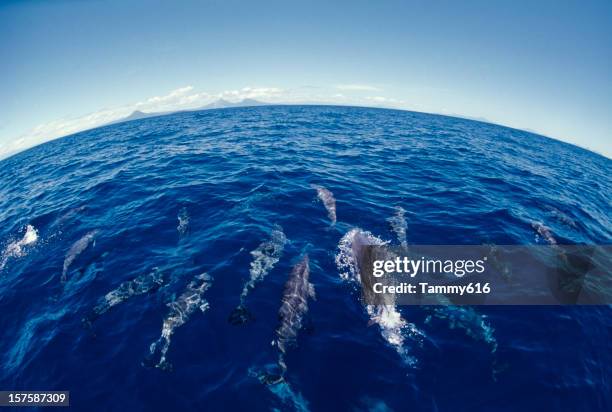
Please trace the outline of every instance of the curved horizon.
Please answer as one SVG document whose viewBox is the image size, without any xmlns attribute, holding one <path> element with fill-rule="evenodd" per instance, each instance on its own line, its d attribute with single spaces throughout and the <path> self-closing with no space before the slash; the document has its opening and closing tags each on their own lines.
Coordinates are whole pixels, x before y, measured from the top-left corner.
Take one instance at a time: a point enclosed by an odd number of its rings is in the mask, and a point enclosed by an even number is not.
<svg viewBox="0 0 612 412">
<path fill-rule="evenodd" d="M 135 110 L 127 116 L 116 120 L 45 140 L 41 142 L 18 151 L 9 154 L 4 157 L 0 157 L 0 163 L 24 152 L 54 141 L 97 129 L 125 123 L 160 117 L 164 117 L 187 112 L 196 112 L 214 110 L 221 110 L 240 109 L 256 107 L 292 106 L 337 107 L 356 108 L 397 111 L 443 117 L 492 125 L 533 135 L 552 140 L 556 142 L 566 144 L 602 157 L 608 160 L 612 160 L 610 156 L 587 147 L 583 146 L 531 130 L 527 130 L 498 123 L 482 118 L 475 118 L 453 114 L 434 113 L 400 108 L 379 106 L 373 106 L 353 104 L 303 102 L 297 103 L 271 103 L 249 99 L 258 103 L 251 105 L 239 105 L 248 98 L 237 102 L 226 101 L 227 103 L 238 104 L 237 106 L 184 109 L 162 112 L 146 112 Z M 144 115 L 142 118 L 129 118 L 137 113 Z M 214 104 L 225 99 L 219 99 L 210 104 Z"/>
<path fill-rule="evenodd" d="M 46 141 L 122 118 L 135 111 L 172 111 L 197 107 L 219 98 L 234 101 L 250 97 L 272 103 L 315 103 L 386 107 L 476 119 L 548 136 L 612 157 L 612 84 L 610 74 L 612 55 L 612 3 L 606 1 L 513 3 L 493 5 L 485 1 L 428 3 L 391 0 L 380 3 L 344 1 L 287 4 L 278 0 L 213 2 L 185 1 L 181 7 L 138 0 L 94 2 L 46 1 L 0 3 L 0 49 L 4 58 L 0 70 L 0 87 L 6 96 L 0 115 L 0 158 Z"/>
</svg>

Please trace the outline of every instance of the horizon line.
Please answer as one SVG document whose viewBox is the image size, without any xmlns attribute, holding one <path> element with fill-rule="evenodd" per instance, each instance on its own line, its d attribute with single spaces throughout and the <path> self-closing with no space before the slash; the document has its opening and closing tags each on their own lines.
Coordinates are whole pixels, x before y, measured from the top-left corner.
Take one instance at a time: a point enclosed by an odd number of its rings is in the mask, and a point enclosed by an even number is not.
<svg viewBox="0 0 612 412">
<path fill-rule="evenodd" d="M 453 113 L 449 114 L 423 111 L 411 109 L 380 105 L 374 106 L 359 104 L 327 103 L 322 103 L 314 101 L 294 102 L 284 102 L 272 103 L 259 100 L 252 98 L 244 98 L 234 102 L 230 100 L 222 98 L 218 98 L 210 103 L 198 108 L 148 112 L 136 109 L 126 116 L 112 121 L 66 134 L 53 137 L 36 144 L 0 157 L 0 162 L 2 162 L 27 151 L 54 141 L 76 135 L 81 133 L 119 124 L 182 113 L 216 110 L 241 109 L 257 107 L 283 106 L 309 106 L 357 108 L 387 110 L 415 113 L 464 120 L 497 126 L 534 135 L 572 146 L 599 156 L 603 157 L 608 160 L 612 160 L 611 157 L 594 149 L 556 138 L 534 130 L 528 130 L 495 122 L 488 119 Z M 238 105 L 246 101 L 256 102 L 258 104 L 239 106 L 217 107 L 209 107 L 220 101 L 232 104 Z M 141 113 L 147 116 L 143 118 L 129 119 L 135 113 Z"/>
</svg>

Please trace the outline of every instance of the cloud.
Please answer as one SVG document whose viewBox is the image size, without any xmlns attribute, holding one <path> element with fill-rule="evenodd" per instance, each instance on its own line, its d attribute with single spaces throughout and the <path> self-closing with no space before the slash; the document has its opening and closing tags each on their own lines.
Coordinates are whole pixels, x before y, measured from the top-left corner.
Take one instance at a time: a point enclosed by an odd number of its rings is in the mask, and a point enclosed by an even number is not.
<svg viewBox="0 0 612 412">
<path fill-rule="evenodd" d="M 292 89 L 283 89 L 275 87 L 246 87 L 239 89 L 222 91 L 217 93 L 201 92 L 196 91 L 193 86 L 187 85 L 171 91 L 165 95 L 153 96 L 141 101 L 113 108 L 107 108 L 81 116 L 70 118 L 64 118 L 41 124 L 23 134 L 0 145 L 0 159 L 41 143 L 57 138 L 110 123 L 122 119 L 137 110 L 144 112 L 170 112 L 184 110 L 196 109 L 219 99 L 237 102 L 246 99 L 255 99 L 271 103 L 278 103 L 297 104 L 301 103 L 354 105 L 396 107 L 401 107 L 405 105 L 403 101 L 381 96 L 372 96 L 355 98 L 328 89 L 313 87 L 300 87 Z M 380 91 L 380 89 L 368 85 L 347 84 L 335 86 L 335 90 L 348 91 Z"/>
<path fill-rule="evenodd" d="M 402 100 L 380 96 L 369 96 L 364 99 L 371 104 L 375 104 L 388 106 L 393 107 L 404 107 L 407 103 Z"/>
<path fill-rule="evenodd" d="M 98 126 L 126 116 L 130 113 L 129 109 L 106 109 L 75 118 L 68 118 L 60 119 L 38 125 L 18 138 L 1 145 L 0 146 L 0 159 L 41 143 L 60 137 Z"/>
<path fill-rule="evenodd" d="M 134 111 L 153 112 L 160 112 L 182 110 L 197 107 L 215 98 L 207 93 L 197 93 L 192 86 L 185 86 L 171 91 L 167 95 L 154 96 L 142 101 L 114 108 L 104 109 L 81 116 L 70 118 L 64 118 L 38 125 L 13 141 L 0 145 L 0 159 L 20 151 L 49 140 L 106 124 L 124 118 Z"/>
<path fill-rule="evenodd" d="M 342 84 L 334 86 L 336 89 L 344 91 L 349 91 L 370 92 L 381 91 L 383 90 L 379 88 L 371 85 L 361 84 Z"/>
<path fill-rule="evenodd" d="M 272 102 L 283 96 L 284 90 L 279 88 L 271 87 L 247 87 L 237 90 L 223 91 L 215 97 L 231 101 L 240 101 L 246 99 L 260 99 Z"/>
</svg>

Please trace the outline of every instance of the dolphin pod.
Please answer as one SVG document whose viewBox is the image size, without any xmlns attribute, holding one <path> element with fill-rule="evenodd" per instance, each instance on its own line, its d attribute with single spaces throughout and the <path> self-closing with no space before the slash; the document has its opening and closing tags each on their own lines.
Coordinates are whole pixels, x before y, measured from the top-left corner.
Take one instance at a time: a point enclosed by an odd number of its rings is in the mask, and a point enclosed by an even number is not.
<svg viewBox="0 0 612 412">
<path fill-rule="evenodd" d="M 144 362 L 149 365 L 158 359 L 154 366 L 163 369 L 167 370 L 171 368 L 170 363 L 165 359 L 171 342 L 171 338 L 174 333 L 175 329 L 185 324 L 198 308 L 203 314 L 209 307 L 209 303 L 202 297 L 212 284 L 212 277 L 205 273 L 195 277 L 187 286 L 184 292 L 175 300 L 168 304 L 169 312 L 163 321 L 162 330 L 160 338 L 150 345 L 150 357 Z"/>
<path fill-rule="evenodd" d="M 66 256 L 63 264 L 63 268 L 61 277 L 61 281 L 65 282 L 67 278 L 67 273 L 69 268 L 74 261 L 89 245 L 93 241 L 98 232 L 96 229 L 87 233 L 73 244 L 69 250 Z"/>
<path fill-rule="evenodd" d="M 328 216 L 331 222 L 331 226 L 335 224 L 337 219 L 336 216 L 336 201 L 334 197 L 333 193 L 326 188 L 322 186 L 318 185 L 311 185 L 312 188 L 317 191 L 317 196 L 322 202 L 324 206 L 328 213 Z"/>
<path fill-rule="evenodd" d="M 310 258 L 306 253 L 301 260 L 293 267 L 284 286 L 278 317 L 278 324 L 272 344 L 277 351 L 277 358 L 272 368 L 273 373 L 265 372 L 252 375 L 264 384 L 284 402 L 291 402 L 296 410 L 308 410 L 307 403 L 298 392 L 294 392 L 285 378 L 287 367 L 285 359 L 288 350 L 296 341 L 309 307 L 309 299 L 315 299 L 314 285 L 310 282 Z M 169 370 L 171 366 L 167 359 L 172 337 L 177 329 L 186 323 L 197 311 L 206 312 L 210 306 L 204 296 L 212 284 L 212 276 L 201 274 L 192 279 L 178 298 L 168 304 L 169 310 L 162 322 L 161 335 L 151 344 L 143 365 Z M 384 341 L 393 348 L 407 365 L 414 365 L 416 361 L 410 354 L 408 340 L 421 344 L 425 335 L 413 324 L 407 321 L 398 310 L 393 294 L 385 294 L 381 304 L 371 304 L 364 302 L 364 308 L 369 320 L 369 325 L 376 325 Z M 279 261 L 288 240 L 281 227 L 277 225 L 272 230 L 269 237 L 250 252 L 252 259 L 250 263 L 249 278 L 244 284 L 240 296 L 240 302 L 229 317 L 229 322 L 235 324 L 246 323 L 251 317 L 245 305 L 248 295 L 269 273 Z M 360 228 L 353 228 L 344 235 L 338 244 L 338 253 L 335 259 L 341 278 L 370 290 L 364 283 L 369 281 L 367 276 L 360 276 L 367 260 L 372 258 L 369 246 L 381 246 L 389 243 Z M 91 312 L 83 319 L 84 323 L 90 325 L 99 317 L 115 306 L 132 297 L 156 291 L 165 283 L 163 275 L 156 270 L 150 273 L 122 283 L 100 299 Z M 480 314 L 470 308 L 466 309 L 460 307 L 453 309 L 435 308 L 425 323 L 429 323 L 435 318 L 446 319 L 453 325 L 463 328 L 470 336 L 489 342 L 495 350 L 496 344 L 492 329 Z M 407 226 L 404 208 L 397 206 L 394 214 L 388 221 L 401 247 L 407 248 Z M 68 269 L 78 255 L 84 251 L 95 238 L 97 230 L 88 233 L 72 245 L 65 259 L 62 277 L 64 280 Z M 332 225 L 336 224 L 336 201 L 332 192 L 322 186 L 312 185 L 327 211 Z M 189 216 L 185 208 L 179 211 L 177 229 L 180 235 L 188 234 Z M 546 227 L 534 224 L 534 229 L 551 244 L 556 243 Z"/>
<path fill-rule="evenodd" d="M 132 297 L 141 295 L 155 291 L 161 287 L 165 282 L 163 274 L 155 268 L 152 272 L 139 276 L 134 279 L 122 282 L 117 288 L 109 292 L 101 298 L 88 315 L 83 319 L 84 325 L 91 325 L 95 320 L 115 306 L 127 300 Z"/>
<path fill-rule="evenodd" d="M 256 284 L 262 281 L 280 259 L 285 245 L 287 243 L 287 239 L 281 227 L 276 225 L 272 231 L 270 239 L 263 242 L 255 249 L 250 253 L 253 259 L 250 264 L 249 279 L 244 285 L 240 297 L 240 302 L 238 306 L 230 315 L 229 322 L 235 325 L 245 323 L 251 319 L 251 315 L 247 309 L 245 303 L 246 298 L 251 290 L 255 288 Z"/>
</svg>

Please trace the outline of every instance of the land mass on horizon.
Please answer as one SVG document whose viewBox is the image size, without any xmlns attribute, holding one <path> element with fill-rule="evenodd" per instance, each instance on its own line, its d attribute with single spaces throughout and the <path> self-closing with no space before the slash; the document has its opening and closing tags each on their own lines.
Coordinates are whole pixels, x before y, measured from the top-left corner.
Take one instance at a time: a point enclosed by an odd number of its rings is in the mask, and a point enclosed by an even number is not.
<svg viewBox="0 0 612 412">
<path fill-rule="evenodd" d="M 156 112 L 145 112 L 137 110 L 134 111 L 129 115 L 125 117 L 108 123 L 103 126 L 111 125 L 125 122 L 135 120 L 184 112 L 189 112 L 214 109 L 241 107 L 262 106 L 269 105 L 270 103 L 263 102 L 253 99 L 246 98 L 236 102 L 232 102 L 221 98 L 199 108 L 170 111 Z"/>
</svg>

